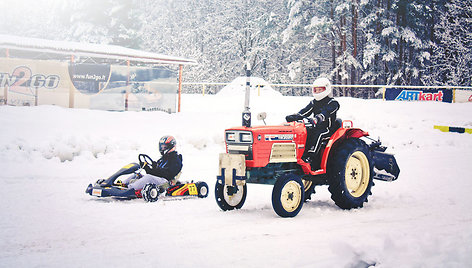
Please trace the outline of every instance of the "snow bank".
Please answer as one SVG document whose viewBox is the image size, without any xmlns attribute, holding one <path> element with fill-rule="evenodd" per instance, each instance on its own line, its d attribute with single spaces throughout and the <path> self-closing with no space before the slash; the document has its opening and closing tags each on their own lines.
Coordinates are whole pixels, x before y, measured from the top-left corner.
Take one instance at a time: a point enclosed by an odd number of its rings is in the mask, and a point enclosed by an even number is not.
<svg viewBox="0 0 472 268">
<path fill-rule="evenodd" d="M 250 77 L 251 88 L 250 93 L 251 91 L 251 97 L 261 96 L 264 97 L 282 97 L 282 94 L 271 87 L 270 84 L 263 79 L 258 77 Z M 244 97 L 246 89 L 246 83 L 247 77 L 239 77 L 234 79 L 231 83 L 220 90 L 217 95 L 221 97 Z"/>
</svg>

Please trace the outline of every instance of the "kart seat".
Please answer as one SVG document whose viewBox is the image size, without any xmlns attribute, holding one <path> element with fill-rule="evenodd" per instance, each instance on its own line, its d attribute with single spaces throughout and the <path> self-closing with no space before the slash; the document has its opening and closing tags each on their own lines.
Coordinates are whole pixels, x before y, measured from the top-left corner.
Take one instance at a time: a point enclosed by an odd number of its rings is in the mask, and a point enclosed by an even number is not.
<svg viewBox="0 0 472 268">
<path fill-rule="evenodd" d="M 180 171 L 174 178 L 174 180 L 178 180 L 180 178 L 182 171 Z"/>
<path fill-rule="evenodd" d="M 182 171 L 180 171 L 170 182 L 171 185 L 174 185 L 179 183 L 179 179 L 181 175 Z"/>
</svg>

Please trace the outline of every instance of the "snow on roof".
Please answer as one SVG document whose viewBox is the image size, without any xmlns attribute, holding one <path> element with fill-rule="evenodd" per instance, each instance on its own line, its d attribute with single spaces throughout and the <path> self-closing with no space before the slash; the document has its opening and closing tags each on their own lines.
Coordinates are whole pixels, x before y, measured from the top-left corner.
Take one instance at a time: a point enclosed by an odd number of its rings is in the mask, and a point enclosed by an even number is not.
<svg viewBox="0 0 472 268">
<path fill-rule="evenodd" d="M 198 63 L 194 60 L 178 57 L 168 56 L 160 54 L 144 51 L 132 49 L 114 45 L 95 44 L 64 41 L 59 41 L 35 38 L 30 38 L 8 35 L 0 35 L 0 48 L 41 52 L 46 53 L 80 56 L 121 60 L 127 60 L 150 64 L 163 64 L 161 63 L 173 64 L 194 65 Z"/>
</svg>

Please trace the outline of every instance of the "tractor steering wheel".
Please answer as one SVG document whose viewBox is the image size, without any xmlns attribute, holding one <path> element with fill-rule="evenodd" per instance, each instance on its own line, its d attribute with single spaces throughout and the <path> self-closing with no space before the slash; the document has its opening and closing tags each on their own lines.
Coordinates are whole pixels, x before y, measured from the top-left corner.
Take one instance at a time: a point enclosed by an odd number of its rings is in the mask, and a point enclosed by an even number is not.
<svg viewBox="0 0 472 268">
<path fill-rule="evenodd" d="M 140 166 L 143 168 L 146 165 L 153 167 L 152 166 L 153 161 L 148 155 L 144 154 L 139 154 L 138 158 Z"/>
</svg>

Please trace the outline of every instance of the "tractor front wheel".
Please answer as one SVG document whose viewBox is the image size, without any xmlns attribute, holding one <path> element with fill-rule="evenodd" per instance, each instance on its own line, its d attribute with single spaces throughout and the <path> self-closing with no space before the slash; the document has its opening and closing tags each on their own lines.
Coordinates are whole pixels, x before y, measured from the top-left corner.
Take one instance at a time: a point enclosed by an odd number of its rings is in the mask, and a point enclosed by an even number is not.
<svg viewBox="0 0 472 268">
<path fill-rule="evenodd" d="M 247 194 L 247 184 L 242 185 L 230 186 L 222 184 L 221 185 L 218 181 L 215 186 L 215 198 L 218 205 L 223 211 L 231 210 L 235 209 L 240 209 L 243 205 L 245 201 Z"/>
<path fill-rule="evenodd" d="M 301 178 L 293 174 L 289 174 L 281 177 L 277 180 L 273 188 L 272 197 L 272 203 L 274 211 L 281 217 L 295 217 L 300 211 L 303 205 L 305 192 L 303 184 Z"/>
</svg>

